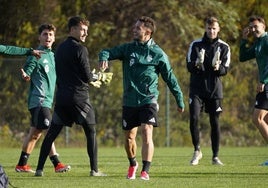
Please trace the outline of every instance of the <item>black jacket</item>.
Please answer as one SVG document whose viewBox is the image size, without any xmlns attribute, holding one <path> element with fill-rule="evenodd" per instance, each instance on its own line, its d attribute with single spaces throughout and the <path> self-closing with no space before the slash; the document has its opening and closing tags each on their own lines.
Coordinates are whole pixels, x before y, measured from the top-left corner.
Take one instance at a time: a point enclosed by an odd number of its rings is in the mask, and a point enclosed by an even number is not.
<svg viewBox="0 0 268 188">
<path fill-rule="evenodd" d="M 186 59 L 187 63 L 187 70 L 191 73 L 190 78 L 190 97 L 196 95 L 202 98 L 208 98 L 219 99 L 223 98 L 222 83 L 220 77 L 226 75 L 229 67 L 230 61 L 230 49 L 228 44 L 221 40 L 222 39 L 217 38 L 212 41 L 208 39 L 205 32 L 203 38 L 195 40 L 191 43 L 188 52 Z M 212 66 L 212 62 L 215 52 L 219 49 L 220 51 L 220 57 L 221 63 L 219 69 L 216 72 Z M 202 48 L 205 50 L 205 54 L 204 63 L 202 67 L 198 68 L 195 64 L 199 52 Z"/>
<path fill-rule="evenodd" d="M 87 48 L 79 43 L 79 41 L 72 37 L 68 37 L 64 42 L 60 44 L 56 51 L 55 58 L 56 66 L 57 82 L 56 80 L 57 85 L 56 102 L 58 104 L 66 105 L 70 104 L 71 105 L 86 102 L 89 98 L 88 89 L 89 91 L 89 82 L 93 81 L 93 75 L 90 70 L 90 67 Z"/>
</svg>

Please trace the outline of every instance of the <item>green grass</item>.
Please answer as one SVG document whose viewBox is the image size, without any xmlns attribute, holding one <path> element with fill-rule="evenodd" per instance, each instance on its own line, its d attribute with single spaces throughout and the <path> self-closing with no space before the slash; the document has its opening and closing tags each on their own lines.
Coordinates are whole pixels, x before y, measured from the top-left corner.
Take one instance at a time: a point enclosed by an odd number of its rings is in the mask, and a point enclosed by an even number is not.
<svg viewBox="0 0 268 188">
<path fill-rule="evenodd" d="M 89 187 L 96 188 L 100 187 L 109 188 L 138 188 L 142 187 L 163 188 L 192 188 L 190 187 L 199 188 L 220 187 L 237 188 L 255 188 L 268 186 L 268 167 L 259 166 L 260 163 L 268 159 L 268 148 L 264 147 L 231 148 L 227 147 L 222 147 L 220 153 L 220 158 L 225 165 L 223 166 L 215 166 L 211 165 L 211 152 L 210 148 L 202 148 L 203 158 L 198 166 L 190 166 L 189 161 L 192 156 L 192 148 L 178 147 L 180 148 L 155 148 L 155 153 L 152 165 L 150 171 L 150 181 L 145 181 L 139 180 L 139 173 L 136 180 L 126 180 L 125 177 L 128 166 L 128 162 L 123 148 L 99 148 L 99 167 L 101 171 L 107 173 L 108 177 L 89 177 L 89 166 L 88 159 L 85 148 L 58 148 L 62 162 L 70 164 L 72 168 L 70 172 L 66 173 L 55 173 L 51 163 L 48 159 L 44 171 L 44 177 L 34 177 L 34 174 L 28 173 L 16 173 L 14 169 L 20 154 L 20 149 L 15 149 L 1 148 L 0 153 L 0 162 L 8 175 L 11 183 L 18 188 L 60 188 L 64 187 L 71 188 L 78 188 Z M 40 148 L 36 148 L 30 157 L 29 164 L 35 169 Z M 137 158 L 141 166 L 141 159 L 139 151 Z"/>
</svg>

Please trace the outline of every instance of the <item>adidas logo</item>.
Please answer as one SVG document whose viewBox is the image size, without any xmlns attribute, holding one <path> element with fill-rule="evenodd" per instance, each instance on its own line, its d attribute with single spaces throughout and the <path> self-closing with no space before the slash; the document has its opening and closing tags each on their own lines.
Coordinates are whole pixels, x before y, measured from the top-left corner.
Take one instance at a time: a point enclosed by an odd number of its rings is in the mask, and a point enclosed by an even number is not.
<svg viewBox="0 0 268 188">
<path fill-rule="evenodd" d="M 154 123 L 156 122 L 154 117 L 150 119 L 149 122 Z"/>
<path fill-rule="evenodd" d="M 220 108 L 219 106 L 216 111 L 217 112 L 221 112 L 222 110 L 221 106 Z"/>
<path fill-rule="evenodd" d="M 45 59 L 43 61 L 44 64 L 48 63 L 48 61 L 49 60 Z"/>
</svg>

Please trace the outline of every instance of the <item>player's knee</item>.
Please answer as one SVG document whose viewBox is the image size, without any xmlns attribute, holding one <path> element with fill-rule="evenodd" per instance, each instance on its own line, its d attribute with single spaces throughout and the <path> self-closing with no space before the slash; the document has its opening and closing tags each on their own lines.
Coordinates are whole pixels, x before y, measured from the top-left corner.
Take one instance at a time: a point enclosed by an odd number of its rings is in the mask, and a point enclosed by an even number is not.
<svg viewBox="0 0 268 188">
<path fill-rule="evenodd" d="M 89 131 L 91 133 L 96 133 L 96 125 L 94 124 L 88 124 L 88 123 L 84 125 L 86 129 L 85 130 Z"/>
<path fill-rule="evenodd" d="M 41 136 L 43 134 L 39 133 L 37 134 L 33 134 L 31 138 L 33 140 L 38 140 Z"/>
<path fill-rule="evenodd" d="M 128 137 L 127 135 L 125 139 L 127 143 L 131 143 L 135 142 L 135 137 L 129 135 Z"/>
</svg>

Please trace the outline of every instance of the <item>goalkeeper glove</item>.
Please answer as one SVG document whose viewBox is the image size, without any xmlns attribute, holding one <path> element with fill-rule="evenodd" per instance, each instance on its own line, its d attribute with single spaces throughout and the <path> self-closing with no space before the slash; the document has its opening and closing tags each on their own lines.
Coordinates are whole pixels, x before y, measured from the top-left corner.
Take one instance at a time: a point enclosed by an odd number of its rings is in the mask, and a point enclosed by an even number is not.
<svg viewBox="0 0 268 188">
<path fill-rule="evenodd" d="M 205 50 L 203 48 L 199 51 L 198 55 L 198 59 L 197 57 L 195 65 L 199 68 L 201 68 L 202 64 L 203 66 L 205 54 Z"/>
<path fill-rule="evenodd" d="M 90 84 L 97 88 L 101 88 L 100 87 L 102 84 L 102 82 L 98 80 L 96 81 L 91 81 Z"/>
<path fill-rule="evenodd" d="M 95 81 L 88 82 L 91 84 L 91 85 L 97 88 L 101 88 L 99 87 L 103 84 L 102 83 L 98 78 L 100 78 L 97 76 L 99 75 L 94 72 L 97 70 L 93 69 L 91 73 L 92 73 L 92 76 Z"/>
<path fill-rule="evenodd" d="M 219 68 L 219 67 L 221 63 L 220 58 L 220 52 L 219 48 L 218 48 L 213 58 L 212 63 L 212 68 L 213 66 L 215 71 L 220 69 Z"/>
<path fill-rule="evenodd" d="M 112 72 L 98 72 L 98 80 L 99 80 L 105 84 L 109 84 L 111 82 L 113 74 Z"/>
</svg>

